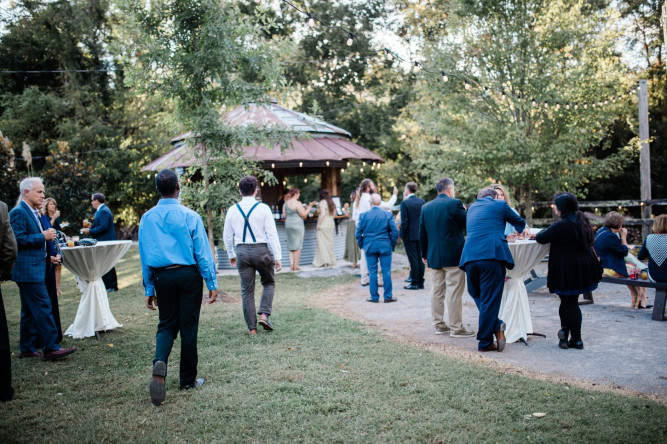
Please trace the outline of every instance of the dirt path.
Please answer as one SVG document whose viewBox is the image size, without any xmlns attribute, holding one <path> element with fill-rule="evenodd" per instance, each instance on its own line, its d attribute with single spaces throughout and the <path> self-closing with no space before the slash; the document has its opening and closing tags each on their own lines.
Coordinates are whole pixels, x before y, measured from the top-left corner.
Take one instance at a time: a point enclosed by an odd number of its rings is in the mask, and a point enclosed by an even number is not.
<svg viewBox="0 0 667 444">
<path fill-rule="evenodd" d="M 431 322 L 430 305 L 430 275 L 427 269 L 426 290 L 416 291 L 403 290 L 404 281 L 407 277 L 407 261 L 404 255 L 395 254 L 393 264 L 394 295 L 400 300 L 392 304 L 371 304 L 364 300 L 369 296 L 368 287 L 361 287 L 358 283 L 332 288 L 325 297 L 319 298 L 317 303 L 344 317 L 358 320 L 397 340 L 494 367 L 499 370 L 596 389 L 649 397 L 667 405 L 667 322 L 651 321 L 651 310 L 634 310 L 629 307 L 630 297 L 628 288 L 610 284 L 602 284 L 594 294 L 596 304 L 582 306 L 584 350 L 561 350 L 557 345 L 556 333 L 560 327 L 558 316 L 559 299 L 544 288 L 528 295 L 534 331 L 546 334 L 547 338 L 528 336 L 529 347 L 519 342 L 508 345 L 502 353 L 478 353 L 475 338 L 453 338 L 435 335 Z M 478 312 L 473 301 L 465 292 L 463 314 L 465 328 L 477 330 Z M 298 275 L 305 278 L 316 275 L 333 275 L 352 272 L 348 267 L 338 267 L 326 270 L 303 271 Z M 648 290 L 649 305 L 653 300 L 653 290 Z"/>
</svg>

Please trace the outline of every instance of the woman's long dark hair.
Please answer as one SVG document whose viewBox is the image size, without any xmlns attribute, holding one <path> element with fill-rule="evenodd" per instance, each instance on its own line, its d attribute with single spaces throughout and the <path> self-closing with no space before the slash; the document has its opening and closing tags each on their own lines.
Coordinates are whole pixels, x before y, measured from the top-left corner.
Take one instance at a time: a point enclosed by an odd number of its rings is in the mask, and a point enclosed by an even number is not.
<svg viewBox="0 0 667 444">
<path fill-rule="evenodd" d="M 319 190 L 319 196 L 321 200 L 325 200 L 327 202 L 328 210 L 331 216 L 332 215 L 333 215 L 335 210 L 335 206 L 332 199 L 329 194 L 328 189 L 323 188 Z"/>
<path fill-rule="evenodd" d="M 583 244 L 586 247 L 590 248 L 593 244 L 594 239 L 592 228 L 588 219 L 583 213 L 579 211 L 579 206 L 576 196 L 570 193 L 560 193 L 554 199 L 554 204 L 561 214 L 560 217 L 567 220 L 576 226 L 577 240 Z"/>
</svg>

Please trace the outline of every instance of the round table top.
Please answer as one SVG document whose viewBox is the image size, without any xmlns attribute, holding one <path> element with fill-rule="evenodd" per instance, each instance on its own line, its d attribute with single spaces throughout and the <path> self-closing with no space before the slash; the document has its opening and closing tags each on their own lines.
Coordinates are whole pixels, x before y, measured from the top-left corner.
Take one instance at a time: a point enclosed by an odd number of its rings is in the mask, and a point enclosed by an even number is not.
<svg viewBox="0 0 667 444">
<path fill-rule="evenodd" d="M 87 281 L 91 281 L 99 279 L 111 269 L 122 257 L 129 249 L 132 243 L 131 241 L 102 241 L 93 246 L 60 247 L 63 258 L 63 265 L 78 277 Z"/>
</svg>

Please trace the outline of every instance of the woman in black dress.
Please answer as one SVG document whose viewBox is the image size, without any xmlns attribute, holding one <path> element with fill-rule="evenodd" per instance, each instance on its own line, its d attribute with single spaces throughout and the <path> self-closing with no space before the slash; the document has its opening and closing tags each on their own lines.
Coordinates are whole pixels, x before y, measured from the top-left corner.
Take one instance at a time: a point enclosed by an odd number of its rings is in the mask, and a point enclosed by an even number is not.
<svg viewBox="0 0 667 444">
<path fill-rule="evenodd" d="M 602 274 L 602 268 L 593 248 L 593 232 L 589 222 L 585 215 L 579 211 L 578 201 L 574 195 L 570 193 L 557 194 L 554 200 L 554 211 L 561 219 L 545 230 L 537 234 L 536 241 L 542 244 L 550 243 L 547 283 L 550 292 L 558 294 L 561 300 L 559 311 L 561 323 L 561 329 L 558 333 L 559 347 L 565 349 L 569 348 L 584 349 L 583 342 L 581 338 L 581 329 L 582 317 L 578 302 L 578 298 L 580 294 L 594 290 L 600 281 Z"/>
</svg>

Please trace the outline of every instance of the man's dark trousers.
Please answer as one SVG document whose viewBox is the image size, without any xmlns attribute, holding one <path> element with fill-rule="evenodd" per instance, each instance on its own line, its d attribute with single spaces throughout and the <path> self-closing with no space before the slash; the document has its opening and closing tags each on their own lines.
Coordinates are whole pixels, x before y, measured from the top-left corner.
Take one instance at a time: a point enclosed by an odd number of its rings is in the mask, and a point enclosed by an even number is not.
<svg viewBox="0 0 667 444">
<path fill-rule="evenodd" d="M 419 241 L 404 241 L 404 246 L 410 265 L 410 276 L 411 284 L 420 286 L 424 285 L 425 264 L 423 263 Z"/>
<path fill-rule="evenodd" d="M 275 259 L 266 243 L 256 244 L 238 244 L 235 248 L 237 263 L 237 267 L 241 280 L 242 302 L 245 321 L 249 330 L 257 329 L 257 313 L 271 314 L 275 288 L 274 268 L 275 264 Z M 255 290 L 256 272 L 260 273 L 261 283 L 263 287 L 259 310 L 255 312 Z"/>
<path fill-rule="evenodd" d="M 116 291 L 118 290 L 117 277 L 115 268 L 112 268 L 109 272 L 102 276 L 103 284 L 104 282 L 105 287 L 107 290 L 112 289 Z"/>
<path fill-rule="evenodd" d="M 11 356 L 7 321 L 1 291 L 0 289 L 0 401 L 7 401 L 12 399 L 14 390 L 11 386 Z"/>
<path fill-rule="evenodd" d="M 155 269 L 154 278 L 159 314 L 159 322 L 156 337 L 156 349 L 154 363 L 159 360 L 167 363 L 175 339 L 180 331 L 181 339 L 180 386 L 193 385 L 196 379 L 198 359 L 197 346 L 198 327 L 203 294 L 203 278 L 195 266 L 184 266 L 179 268 L 163 269 Z"/>
<path fill-rule="evenodd" d="M 35 345 L 40 343 L 44 354 L 60 349 L 60 346 L 57 341 L 57 332 L 52 312 L 51 302 L 46 287 L 44 283 L 30 283 L 18 282 L 21 304 L 20 341 L 19 346 L 21 352 L 27 353 L 36 352 Z"/>
<path fill-rule="evenodd" d="M 479 322 L 477 338 L 478 340 L 478 350 L 493 345 L 493 337 L 499 328 L 502 322 L 498 317 L 504 285 L 505 272 L 505 268 L 502 262 L 493 260 L 481 260 L 467 263 L 465 267 L 467 278 L 468 291 L 478 307 L 479 313 Z"/>
</svg>

